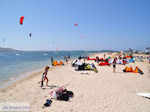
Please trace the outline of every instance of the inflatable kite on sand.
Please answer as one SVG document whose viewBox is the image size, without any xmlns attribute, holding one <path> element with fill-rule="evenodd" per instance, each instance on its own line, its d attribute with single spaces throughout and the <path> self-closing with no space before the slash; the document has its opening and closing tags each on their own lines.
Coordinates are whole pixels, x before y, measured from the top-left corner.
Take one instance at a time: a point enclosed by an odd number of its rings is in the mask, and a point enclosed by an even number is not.
<svg viewBox="0 0 150 112">
<path fill-rule="evenodd" d="M 54 66 L 58 66 L 63 65 L 65 64 L 61 61 L 58 63 L 57 61 L 53 61 L 52 65 Z"/>
<path fill-rule="evenodd" d="M 150 99 L 150 93 L 137 93 L 137 95 L 145 97 Z"/>
<path fill-rule="evenodd" d="M 141 69 L 136 66 L 135 70 L 134 71 L 132 67 L 127 67 L 122 71 L 129 73 L 127 72 L 133 73 L 137 73 L 144 74 Z"/>
<path fill-rule="evenodd" d="M 99 63 L 99 66 L 109 66 L 111 65 L 107 62 L 103 62 Z"/>
</svg>

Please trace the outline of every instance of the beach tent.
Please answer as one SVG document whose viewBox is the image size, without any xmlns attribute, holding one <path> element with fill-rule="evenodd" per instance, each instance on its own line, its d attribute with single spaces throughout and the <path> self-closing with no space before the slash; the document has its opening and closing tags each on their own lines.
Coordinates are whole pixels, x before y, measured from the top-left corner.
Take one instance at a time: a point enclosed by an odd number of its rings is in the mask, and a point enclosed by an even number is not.
<svg viewBox="0 0 150 112">
<path fill-rule="evenodd" d="M 79 65 L 75 67 L 76 72 L 77 71 L 82 70 L 92 70 L 96 72 L 97 74 L 98 71 L 94 64 L 93 63 L 91 64 L 84 63 L 81 65 Z"/>
<path fill-rule="evenodd" d="M 98 65 L 101 66 L 109 66 L 111 65 L 107 62 L 102 62 Z"/>
<path fill-rule="evenodd" d="M 132 57 L 129 61 L 130 63 L 134 63 L 134 59 L 133 61 Z"/>
<path fill-rule="evenodd" d="M 141 69 L 139 69 L 136 65 L 135 71 L 134 69 L 134 73 L 137 73 L 144 74 Z"/>
<path fill-rule="evenodd" d="M 127 72 L 133 72 L 133 68 L 131 67 L 127 67 L 122 71 Z"/>
</svg>

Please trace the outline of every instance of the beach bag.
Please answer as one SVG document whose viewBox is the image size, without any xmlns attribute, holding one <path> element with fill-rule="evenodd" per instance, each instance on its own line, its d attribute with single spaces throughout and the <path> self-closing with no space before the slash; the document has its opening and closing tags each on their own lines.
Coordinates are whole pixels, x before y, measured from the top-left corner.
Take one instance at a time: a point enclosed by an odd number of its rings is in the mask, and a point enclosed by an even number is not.
<svg viewBox="0 0 150 112">
<path fill-rule="evenodd" d="M 47 99 L 45 104 L 43 105 L 46 107 L 50 106 L 52 102 L 52 100 Z"/>
<path fill-rule="evenodd" d="M 63 93 L 57 97 L 58 100 L 69 101 L 69 97 L 67 93 Z"/>
<path fill-rule="evenodd" d="M 74 95 L 72 91 L 67 91 L 68 97 L 74 98 L 73 97 Z"/>
</svg>

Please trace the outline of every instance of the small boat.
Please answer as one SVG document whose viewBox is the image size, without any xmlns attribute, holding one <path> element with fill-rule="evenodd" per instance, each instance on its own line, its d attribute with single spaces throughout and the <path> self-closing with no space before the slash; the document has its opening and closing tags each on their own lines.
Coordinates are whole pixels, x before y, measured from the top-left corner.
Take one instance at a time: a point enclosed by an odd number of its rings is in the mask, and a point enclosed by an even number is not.
<svg viewBox="0 0 150 112">
<path fill-rule="evenodd" d="M 45 54 L 41 54 L 44 55 L 49 55 L 47 53 L 43 53 Z"/>
</svg>

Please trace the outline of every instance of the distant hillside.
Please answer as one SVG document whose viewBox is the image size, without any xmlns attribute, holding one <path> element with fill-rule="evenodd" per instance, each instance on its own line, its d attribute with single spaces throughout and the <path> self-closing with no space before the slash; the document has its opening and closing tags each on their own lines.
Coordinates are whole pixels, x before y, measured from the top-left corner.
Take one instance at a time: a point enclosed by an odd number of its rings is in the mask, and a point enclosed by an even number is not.
<svg viewBox="0 0 150 112">
<path fill-rule="evenodd" d="M 0 52 L 16 52 L 20 50 L 17 50 L 9 48 L 4 48 L 0 47 Z"/>
</svg>

